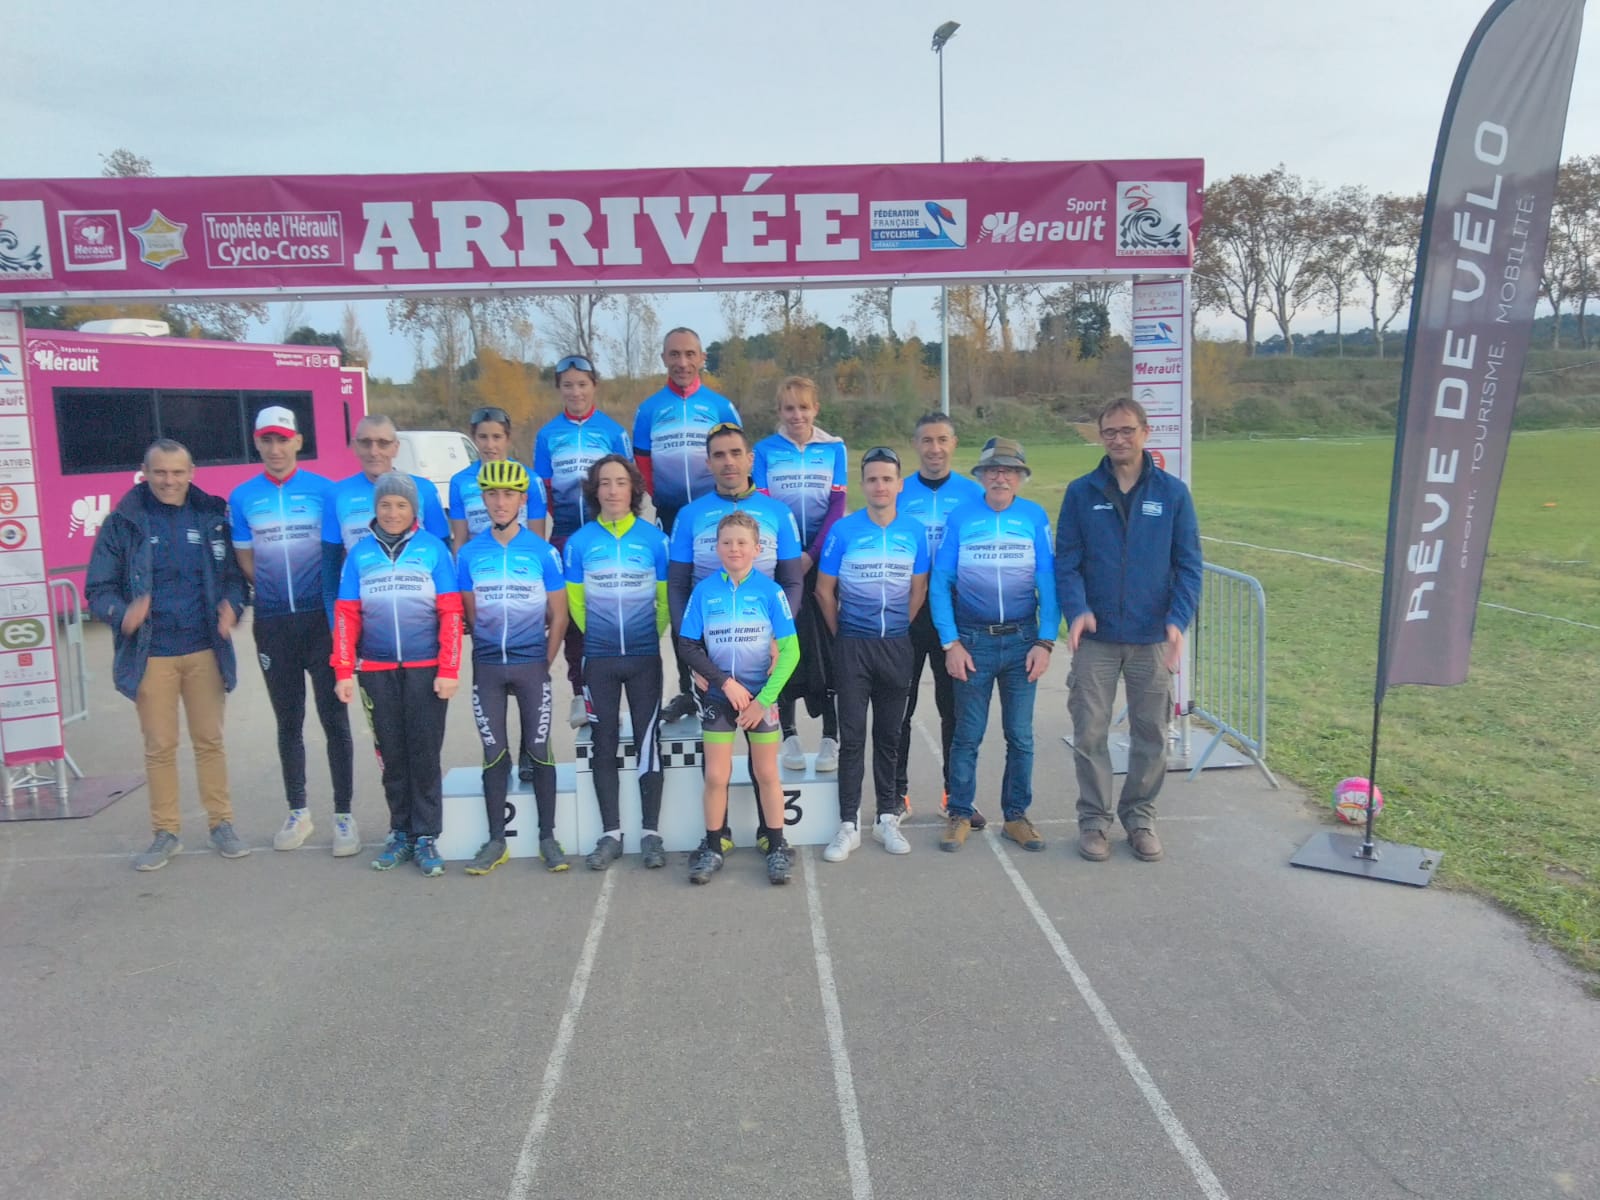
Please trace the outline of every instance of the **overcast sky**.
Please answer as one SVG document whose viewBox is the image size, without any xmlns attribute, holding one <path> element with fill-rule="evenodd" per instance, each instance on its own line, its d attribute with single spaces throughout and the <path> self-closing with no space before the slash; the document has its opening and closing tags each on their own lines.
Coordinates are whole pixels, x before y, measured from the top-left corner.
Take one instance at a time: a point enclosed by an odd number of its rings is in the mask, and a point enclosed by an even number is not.
<svg viewBox="0 0 1600 1200">
<path fill-rule="evenodd" d="M 1391 191 L 1424 191 L 1443 106 L 1460 54 L 1489 0 L 1346 0 L 1325 4 L 1247 0 L 940 0 L 934 7 L 897 0 L 823 0 L 774 6 L 715 0 L 679 7 L 633 0 L 551 3 L 277 0 L 270 4 L 11 0 L 3 6 L 5 64 L 0 81 L 0 172 L 10 179 L 97 175 L 102 154 L 122 146 L 148 158 L 161 176 L 439 172 L 933 161 L 938 159 L 937 57 L 929 51 L 932 30 L 946 18 L 963 22 L 945 53 L 946 156 L 1046 160 L 1202 157 L 1208 179 L 1284 165 L 1313 181 Z M 1585 29 L 1563 153 L 1600 153 L 1600 50 Z M 378 375 L 409 377 L 411 348 L 385 331 L 381 304 L 361 306 Z M 663 301 L 662 319 L 719 333 L 714 300 L 687 296 Z M 927 334 L 938 327 L 924 302 L 896 303 Z M 822 319 L 839 320 L 844 294 L 815 299 Z M 311 306 L 318 326 L 336 328 L 337 306 Z"/>
</svg>

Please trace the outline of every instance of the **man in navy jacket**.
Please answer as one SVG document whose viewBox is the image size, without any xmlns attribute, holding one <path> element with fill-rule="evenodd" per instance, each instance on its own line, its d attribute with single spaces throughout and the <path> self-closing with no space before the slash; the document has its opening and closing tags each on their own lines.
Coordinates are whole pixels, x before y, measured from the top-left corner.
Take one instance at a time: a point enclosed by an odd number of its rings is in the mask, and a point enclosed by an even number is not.
<svg viewBox="0 0 1600 1200">
<path fill-rule="evenodd" d="M 189 451 L 180 443 L 164 438 L 152 444 L 144 459 L 144 480 L 124 496 L 98 535 L 87 570 L 86 597 L 91 613 L 110 627 L 114 636 L 113 680 L 117 690 L 135 701 L 145 742 L 145 760 L 154 842 L 133 861 L 137 870 L 160 869 L 179 849 L 178 739 L 180 702 L 186 713 L 201 800 L 207 814 L 212 846 L 225 857 L 238 858 L 250 853 L 234 831 L 222 734 L 224 697 L 237 680 L 232 633 L 243 608 L 246 584 L 232 545 L 226 503 L 191 485 L 194 467 Z"/>
<path fill-rule="evenodd" d="M 1146 410 L 1131 398 L 1110 402 L 1098 415 L 1098 429 L 1107 453 L 1094 471 L 1073 481 L 1065 492 L 1057 528 L 1055 565 L 1058 596 L 1073 656 L 1068 681 L 1078 787 L 1079 854 L 1093 862 L 1108 859 L 1112 780 L 1108 733 L 1119 676 L 1125 685 L 1131 737 L 1128 770 L 1116 811 L 1134 854 L 1143 861 L 1158 861 L 1163 851 L 1154 829 L 1154 809 L 1167 769 L 1167 728 L 1173 712 L 1173 679 L 1182 662 L 1184 632 L 1194 618 L 1200 595 L 1202 564 L 1197 521 L 1188 487 L 1157 466 L 1145 448 L 1149 431 Z"/>
</svg>

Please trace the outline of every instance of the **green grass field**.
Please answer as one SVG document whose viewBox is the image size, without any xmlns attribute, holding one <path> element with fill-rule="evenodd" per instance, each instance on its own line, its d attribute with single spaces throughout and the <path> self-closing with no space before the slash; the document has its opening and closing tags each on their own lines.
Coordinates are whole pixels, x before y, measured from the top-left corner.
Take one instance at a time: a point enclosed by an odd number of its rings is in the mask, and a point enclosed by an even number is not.
<svg viewBox="0 0 1600 1200">
<path fill-rule="evenodd" d="M 1455 688 L 1391 688 L 1384 707 L 1377 778 L 1388 804 L 1377 825 L 1380 838 L 1444 851 L 1439 883 L 1477 890 L 1516 914 L 1600 981 L 1600 696 L 1600 454 L 1600 430 L 1565 430 L 1514 435 L 1483 584 L 1480 610 L 1469 681 Z M 1369 757 L 1381 577 L 1393 441 L 1372 439 L 1198 443 L 1192 473 L 1207 561 L 1255 575 L 1264 585 L 1268 606 L 1268 763 L 1320 801 L 1344 775 L 1365 775 Z M 1101 452 L 1090 446 L 1029 446 L 1034 475 L 1026 492 L 1055 515 L 1066 482 L 1092 467 Z M 1320 555 L 1371 568 L 1336 565 L 1274 550 Z"/>
</svg>

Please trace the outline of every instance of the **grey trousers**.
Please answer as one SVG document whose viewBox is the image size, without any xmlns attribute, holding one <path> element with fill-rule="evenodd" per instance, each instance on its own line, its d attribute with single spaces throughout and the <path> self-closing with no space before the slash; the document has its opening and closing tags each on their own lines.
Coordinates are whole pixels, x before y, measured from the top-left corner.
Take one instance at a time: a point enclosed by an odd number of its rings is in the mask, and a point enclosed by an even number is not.
<svg viewBox="0 0 1600 1200">
<path fill-rule="evenodd" d="M 1074 729 L 1074 763 L 1078 787 L 1077 813 L 1080 829 L 1109 830 L 1113 820 L 1111 804 L 1113 776 L 1108 740 L 1119 676 L 1124 681 L 1131 737 L 1128 770 L 1115 815 L 1127 831 L 1154 828 L 1155 803 L 1164 782 L 1167 764 L 1167 730 L 1172 715 L 1173 675 L 1164 664 L 1165 643 L 1143 644 L 1109 643 L 1083 638 L 1072 660 L 1068 678 L 1068 707 Z"/>
</svg>

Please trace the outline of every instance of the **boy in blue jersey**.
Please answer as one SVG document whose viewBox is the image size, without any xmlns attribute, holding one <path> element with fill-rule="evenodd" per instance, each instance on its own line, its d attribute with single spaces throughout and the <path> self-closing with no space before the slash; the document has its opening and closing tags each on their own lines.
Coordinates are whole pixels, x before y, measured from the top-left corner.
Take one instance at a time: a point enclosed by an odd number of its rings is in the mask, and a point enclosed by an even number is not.
<svg viewBox="0 0 1600 1200">
<path fill-rule="evenodd" d="M 798 605 L 804 574 L 797 528 L 791 513 L 779 502 L 756 490 L 751 479 L 752 449 L 749 436 L 740 426 L 729 424 L 714 428 L 706 439 L 706 456 L 715 480 L 715 491 L 683 508 L 673 531 L 669 551 L 669 602 L 674 630 L 679 630 L 693 587 L 720 571 L 720 522 L 729 512 L 744 511 L 758 524 L 758 546 L 753 565 L 759 573 L 773 579 L 786 594 L 792 615 Z M 757 844 L 766 852 L 769 830 L 764 820 L 758 820 Z M 733 849 L 731 835 L 724 836 L 723 852 Z"/>
<path fill-rule="evenodd" d="M 537 431 L 533 455 L 533 471 L 548 494 L 552 521 L 550 542 L 560 554 L 570 536 L 595 515 L 585 491 L 590 466 L 607 455 L 631 456 L 628 435 L 617 422 L 596 407 L 597 372 L 589 357 L 570 354 L 557 362 L 554 375 L 562 401 L 562 411 Z M 583 668 L 584 652 L 583 633 L 576 622 L 569 622 L 564 643 L 568 682 L 573 690 L 568 722 L 576 730 L 590 720 L 585 702 Z"/>
<path fill-rule="evenodd" d="M 766 866 L 770 884 L 787 884 L 792 871 L 792 853 L 784 838 L 784 802 L 777 760 L 779 729 L 773 704 L 800 656 L 791 611 L 783 590 L 753 567 L 762 531 L 749 512 L 731 511 L 718 522 L 718 550 L 723 569 L 697 584 L 686 610 L 678 640 L 681 656 L 709 685 L 701 703 L 706 837 L 690 859 L 690 882 L 704 885 L 721 869 L 735 730 L 745 731 L 751 776 L 766 833 Z"/>
<path fill-rule="evenodd" d="M 1046 844 L 1026 815 L 1032 799 L 1033 713 L 1036 684 L 1048 667 L 1061 620 L 1055 593 L 1054 558 L 1048 519 L 1041 507 L 1016 493 L 1030 473 L 1022 446 L 1009 438 L 990 438 L 972 471 L 984 486 L 984 496 L 952 511 L 934 565 L 930 594 L 934 618 L 954 684 L 957 716 L 950 759 L 950 793 L 941 850 L 960 851 L 970 831 L 978 754 L 987 722 L 992 691 L 999 686 L 1006 757 L 1002 788 L 1003 836 L 1030 850 L 1043 850 Z"/>
<path fill-rule="evenodd" d="M 347 707 L 338 701 L 332 664 L 332 637 L 325 610 L 321 533 L 325 496 L 332 483 L 319 474 L 297 468 L 297 456 L 304 443 L 292 409 L 271 405 L 257 414 L 254 439 L 265 472 L 234 489 L 229 498 L 232 540 L 241 569 L 254 588 L 253 638 L 277 725 L 277 743 L 289 813 L 273 841 L 275 850 L 291 850 L 303 844 L 314 828 L 307 804 L 304 727 L 306 674 L 311 676 L 313 698 L 326 741 L 334 811 L 333 856 L 346 858 L 360 852 L 359 834 L 351 808 L 353 792 L 353 744 Z"/>
<path fill-rule="evenodd" d="M 919 418 L 914 429 L 914 445 L 919 457 L 919 472 L 906 479 L 897 503 L 897 514 L 918 520 L 925 528 L 930 564 L 938 552 L 949 513 L 965 502 L 983 496 L 983 487 L 973 479 L 953 472 L 953 456 L 959 442 L 950 415 L 932 411 Z M 896 787 L 902 798 L 902 815 L 909 815 L 909 765 L 913 727 L 924 664 L 932 674 L 935 704 L 939 716 L 942 790 L 939 809 L 945 810 L 949 794 L 949 761 L 955 722 L 954 694 L 939 636 L 933 624 L 931 606 L 925 605 L 916 615 L 911 628 L 913 655 L 910 690 L 897 758 Z M 971 817 L 971 830 L 980 832 L 988 822 L 974 804 Z"/>
<path fill-rule="evenodd" d="M 1057 535 L 1056 573 L 1073 656 L 1068 681 L 1078 799 L 1079 854 L 1090 861 L 1103 861 L 1111 854 L 1106 835 L 1112 824 L 1112 770 L 1107 741 L 1119 677 L 1126 693 L 1130 733 L 1128 768 L 1114 817 L 1125 827 L 1130 849 L 1141 861 L 1159 861 L 1164 851 L 1154 829 L 1155 805 L 1167 770 L 1167 730 L 1173 714 L 1173 680 L 1182 663 L 1184 632 L 1193 619 L 1200 599 L 1203 560 L 1192 497 L 1182 480 L 1157 467 L 1146 449 L 1148 413 L 1136 400 L 1118 399 L 1101 410 L 1097 422 L 1106 454 L 1094 471 L 1072 482 L 1064 495 Z"/>
<path fill-rule="evenodd" d="M 912 657 L 911 622 L 926 599 L 929 567 L 926 532 L 920 521 L 896 515 L 896 501 L 902 486 L 900 459 L 890 447 L 872 447 L 862 458 L 862 485 L 868 507 L 834 524 L 822 552 L 815 595 L 817 605 L 835 639 L 837 696 L 842 740 L 838 780 L 840 827 L 823 854 L 824 861 L 841 862 L 860 845 L 859 812 L 870 706 L 872 712 L 873 780 L 877 807 L 873 835 L 890 854 L 907 854 L 911 847 L 899 829 L 901 798 L 894 781 L 900 733 L 910 687 Z"/>
<path fill-rule="evenodd" d="M 585 634 L 584 681 L 595 717 L 591 747 L 592 780 L 601 818 L 602 835 L 586 860 L 590 869 L 603 870 L 623 852 L 617 759 L 620 736 L 620 702 L 625 691 L 632 722 L 642 820 L 640 850 L 645 868 L 665 867 L 666 857 L 659 826 L 663 777 L 658 733 L 663 679 L 660 639 L 670 619 L 667 596 L 668 552 L 666 535 L 638 519 L 644 496 L 643 479 L 629 459 L 619 454 L 605 456 L 591 466 L 585 483 L 586 509 L 595 515 L 568 539 L 564 557 L 569 613 Z"/>
<path fill-rule="evenodd" d="M 848 479 L 848 452 L 842 440 L 817 430 L 815 422 L 820 410 L 819 391 L 811 378 L 790 375 L 777 389 L 779 431 L 755 444 L 752 477 L 756 487 L 784 504 L 795 517 L 800 537 L 804 575 L 800 604 L 795 609 L 803 660 L 778 702 L 783 736 L 779 762 L 788 769 L 805 770 L 806 760 L 796 725 L 796 704 L 803 699 L 810 714 L 823 718 L 822 738 L 813 764 L 819 773 L 838 770 L 838 722 L 833 699 L 832 656 L 827 634 L 812 598 L 816 587 L 816 566 L 830 528 L 844 514 Z"/>
<path fill-rule="evenodd" d="M 552 704 L 549 666 L 560 646 L 568 616 L 565 582 L 559 558 L 547 541 L 525 528 L 520 516 L 530 485 L 527 469 L 514 460 L 481 464 L 479 482 L 492 525 L 463 547 L 458 557 L 457 577 L 473 644 L 473 712 L 484 750 L 482 780 L 490 837 L 465 870 L 470 874 L 485 875 L 509 858 L 505 829 L 510 763 L 507 735 L 508 700 L 516 698 L 521 724 L 521 746 L 533 763 L 532 779 L 538 815 L 540 857 L 548 871 L 566 871 L 565 853 L 554 835 L 556 808 L 556 775 L 549 744 Z"/>
<path fill-rule="evenodd" d="M 477 476 L 483 463 L 508 460 L 511 453 L 511 420 L 503 408 L 488 406 L 473 410 L 469 420 L 469 432 L 479 453 L 479 460 L 456 473 L 448 483 L 447 514 L 451 531 L 450 541 L 453 551 L 459 552 L 460 548 L 490 526 L 491 522 L 481 494 Z M 543 493 L 535 487 L 528 494 L 520 518 L 533 533 L 544 535 L 546 514 Z"/>
<path fill-rule="evenodd" d="M 442 777 L 440 760 L 448 701 L 457 690 L 461 647 L 461 600 L 448 547 L 442 539 L 418 527 L 419 492 L 412 476 L 391 471 L 375 483 L 371 535 L 357 542 L 344 562 L 336 605 L 333 664 L 338 698 L 348 705 L 360 689 L 382 766 L 383 787 L 390 812 L 390 835 L 372 867 L 384 871 L 413 858 L 425 875 L 438 876 L 445 868 L 435 842 L 442 829 Z"/>
<path fill-rule="evenodd" d="M 743 423 L 733 403 L 702 384 L 700 376 L 706 360 L 698 334 L 683 326 L 668 331 L 663 343 L 662 360 L 668 375 L 666 386 L 642 402 L 636 414 L 632 432 L 633 456 L 652 500 L 659 526 L 671 538 L 679 510 L 695 499 L 712 491 L 714 486 L 705 458 L 705 438 L 715 425 Z M 687 669 L 679 662 L 679 694 L 668 706 L 664 718 L 671 722 L 694 714 L 696 707 Z"/>
<path fill-rule="evenodd" d="M 327 611 L 331 623 L 344 561 L 355 544 L 370 533 L 375 514 L 374 486 L 379 479 L 392 471 L 400 446 L 397 428 L 389 416 L 369 413 L 358 423 L 351 444 L 362 470 L 332 485 L 324 506 L 322 536 Z M 423 530 L 449 544 L 451 532 L 434 483 L 412 474 L 418 497 L 418 516 Z"/>
</svg>

